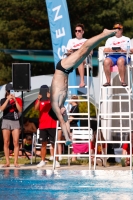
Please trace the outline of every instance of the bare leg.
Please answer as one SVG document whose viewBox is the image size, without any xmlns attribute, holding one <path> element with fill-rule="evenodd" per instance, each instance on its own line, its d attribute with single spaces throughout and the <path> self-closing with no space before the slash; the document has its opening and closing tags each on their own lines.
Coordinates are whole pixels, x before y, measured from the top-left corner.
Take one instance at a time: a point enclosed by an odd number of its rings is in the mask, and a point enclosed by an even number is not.
<svg viewBox="0 0 133 200">
<path fill-rule="evenodd" d="M 61 141 L 62 139 L 62 130 L 58 130 L 58 141 Z M 58 145 L 58 154 L 61 154 L 62 152 L 62 144 L 60 142 Z"/>
<path fill-rule="evenodd" d="M 58 143 L 58 151 L 57 149 L 58 153 L 58 154 L 62 154 L 62 144 L 60 143 Z M 62 139 L 62 130 L 58 130 L 58 141 L 61 141 Z M 56 157 L 57 162 L 58 161 L 58 157 Z"/>
<path fill-rule="evenodd" d="M 70 128 L 70 124 L 68 120 L 67 119 L 66 126 L 69 136 L 69 139 L 71 137 Z"/>
<path fill-rule="evenodd" d="M 122 149 L 122 154 L 125 155 L 127 154 L 127 151 L 124 149 Z"/>
<path fill-rule="evenodd" d="M 42 142 L 41 153 L 41 157 L 42 161 L 45 161 L 46 154 L 46 150 L 47 142 Z"/>
<path fill-rule="evenodd" d="M 75 162 L 77 159 L 76 155 L 74 158 L 74 155 L 72 158 L 72 162 Z M 75 155 L 77 154 L 75 154 L 72 150 L 72 154 Z"/>
<path fill-rule="evenodd" d="M 68 120 L 68 116 L 66 110 L 67 109 L 63 106 L 61 109 L 61 113 L 66 124 L 66 128 L 69 135 L 69 138 L 71 134 L 70 133 L 70 124 Z"/>
<path fill-rule="evenodd" d="M 60 83 L 56 81 L 55 76 L 56 76 L 56 72 L 54 75 L 54 79 L 53 79 L 51 87 L 52 91 L 50 92 L 54 95 L 51 95 L 51 102 L 54 113 L 55 112 L 58 119 L 60 123 L 61 128 L 64 134 L 66 141 L 66 145 L 70 145 L 68 144 L 72 142 L 70 142 L 69 133 L 68 127 L 66 125 L 66 121 L 67 123 L 68 119 L 66 112 L 66 109 L 63 107 L 65 99 L 66 99 L 66 91 L 68 86 L 67 85 L 67 78 L 69 77 L 64 76 L 64 73 L 59 76 L 60 80 Z M 64 82 L 66 82 L 66 86 L 62 86 Z M 57 77 L 58 79 L 58 76 Z"/>
<path fill-rule="evenodd" d="M 19 129 L 14 129 L 12 132 L 13 139 L 14 149 L 14 165 L 15 167 L 19 167 L 18 162 L 19 147 L 19 136 L 20 132 Z"/>
<path fill-rule="evenodd" d="M 19 149 L 22 149 L 22 142 L 19 146 Z M 22 156 L 22 151 L 19 151 L 19 156 Z M 24 140 L 23 139 L 23 141 L 24 141 Z"/>
<path fill-rule="evenodd" d="M 85 86 L 84 77 L 84 63 L 81 63 L 78 68 L 79 73 L 80 77 L 80 83 L 79 87 L 84 87 Z"/>
<path fill-rule="evenodd" d="M 8 167 L 10 166 L 9 155 L 9 151 L 10 137 L 10 130 L 3 129 L 3 133 L 4 145 L 4 151 L 6 160 L 6 164 L 3 166 Z"/>
<path fill-rule="evenodd" d="M 50 155 L 53 156 L 54 156 L 54 144 L 51 144 L 50 149 Z"/>
<path fill-rule="evenodd" d="M 110 58 L 106 58 L 104 61 L 103 68 L 104 66 L 105 77 L 106 75 L 107 83 L 111 84 L 110 83 L 111 74 L 110 67 L 113 66 L 113 63 L 111 59 Z"/>
<path fill-rule="evenodd" d="M 125 81 L 125 70 L 126 72 L 125 62 L 124 58 L 120 57 L 117 61 L 118 68 L 120 77 L 121 78 L 121 82 L 124 83 Z"/>
</svg>

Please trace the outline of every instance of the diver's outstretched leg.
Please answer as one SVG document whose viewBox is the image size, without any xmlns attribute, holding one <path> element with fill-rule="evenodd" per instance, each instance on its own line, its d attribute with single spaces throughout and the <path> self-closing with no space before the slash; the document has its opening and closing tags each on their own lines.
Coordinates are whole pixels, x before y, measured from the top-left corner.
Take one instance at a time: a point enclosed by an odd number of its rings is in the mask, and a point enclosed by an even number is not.
<svg viewBox="0 0 133 200">
<path fill-rule="evenodd" d="M 61 109 L 61 113 L 65 122 L 66 127 L 68 136 L 69 136 L 69 140 L 66 140 L 66 143 L 64 144 L 69 145 L 73 142 L 70 140 L 70 126 L 67 113 L 66 110 L 67 109 L 63 106 Z"/>
<path fill-rule="evenodd" d="M 55 112 L 60 124 L 61 128 L 66 140 L 66 143 L 64 144 L 69 145 L 72 143 L 69 137 L 69 133 L 66 126 L 66 122 L 64 121 L 64 117 L 61 112 L 61 109 L 58 107 L 59 106 L 54 104 L 52 105 L 53 107 L 54 112 Z"/>
<path fill-rule="evenodd" d="M 61 63 L 63 68 L 68 69 L 72 69 L 70 68 L 76 69 L 85 59 L 94 48 L 100 44 L 100 42 L 107 38 L 112 36 L 115 35 L 118 30 L 116 29 L 117 30 L 112 30 L 104 29 L 103 32 L 98 35 L 95 36 L 91 38 L 86 40 L 85 42 L 79 49 L 69 56 L 63 59 L 62 59 Z"/>
</svg>

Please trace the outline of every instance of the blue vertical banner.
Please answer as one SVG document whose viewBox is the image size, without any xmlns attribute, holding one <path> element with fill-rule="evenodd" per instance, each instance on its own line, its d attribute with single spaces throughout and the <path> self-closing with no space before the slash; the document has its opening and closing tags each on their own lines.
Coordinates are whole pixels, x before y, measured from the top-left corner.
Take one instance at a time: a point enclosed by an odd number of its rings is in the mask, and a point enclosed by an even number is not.
<svg viewBox="0 0 133 200">
<path fill-rule="evenodd" d="M 49 21 L 51 34 L 53 50 L 54 58 L 55 67 L 56 65 L 60 59 L 62 59 L 64 55 L 66 52 L 66 48 L 68 41 L 68 40 L 72 38 L 71 31 L 69 16 L 67 6 L 66 0 L 46 0 L 46 3 Z M 75 69 L 73 72 L 69 74 L 69 86 L 76 85 L 76 76 Z M 75 89 L 71 89 L 71 93 L 73 94 L 77 94 L 77 90 Z"/>
</svg>

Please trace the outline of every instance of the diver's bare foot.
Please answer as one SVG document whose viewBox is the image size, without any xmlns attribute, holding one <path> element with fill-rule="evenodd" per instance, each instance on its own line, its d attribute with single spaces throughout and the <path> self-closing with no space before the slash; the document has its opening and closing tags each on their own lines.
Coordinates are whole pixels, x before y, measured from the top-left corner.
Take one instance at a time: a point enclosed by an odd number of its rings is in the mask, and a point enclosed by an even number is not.
<svg viewBox="0 0 133 200">
<path fill-rule="evenodd" d="M 81 82 L 79 86 L 81 89 L 81 87 L 85 87 L 85 82 Z"/>
<path fill-rule="evenodd" d="M 71 140 L 67 140 L 65 143 L 66 146 L 68 146 L 72 144 L 72 141 Z"/>
<path fill-rule="evenodd" d="M 6 164 L 2 166 L 2 168 L 9 167 L 10 167 L 10 164 Z"/>
</svg>

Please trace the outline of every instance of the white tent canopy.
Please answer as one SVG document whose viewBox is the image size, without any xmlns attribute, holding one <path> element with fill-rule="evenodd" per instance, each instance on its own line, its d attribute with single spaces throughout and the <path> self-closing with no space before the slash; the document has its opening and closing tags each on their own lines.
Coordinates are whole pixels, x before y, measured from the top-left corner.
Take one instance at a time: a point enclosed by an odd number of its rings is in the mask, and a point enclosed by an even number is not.
<svg viewBox="0 0 133 200">
<path fill-rule="evenodd" d="M 43 76 L 39 76 L 31 77 L 31 91 L 29 92 L 24 91 L 23 93 L 24 101 L 24 110 L 37 98 L 39 89 L 41 85 L 45 85 L 45 84 L 49 86 L 50 87 L 53 75 L 41 75 Z M 96 101 L 96 105 L 98 105 L 99 99 L 99 77 L 93 77 L 94 87 Z M 91 79 L 90 77 L 90 101 L 93 105 L 94 103 L 93 92 L 92 88 Z M 5 94 L 5 85 L 4 85 L 0 87 L 0 99 L 4 98 Z M 20 96 L 21 98 L 21 92 L 15 92 L 15 96 Z M 81 88 L 83 89 L 79 89 L 80 92 L 85 93 L 86 88 Z M 79 77 L 77 77 L 77 86 L 79 83 Z M 0 115 L 1 118 L 2 114 L 2 112 Z M 86 79 L 88 77 L 85 77 L 85 81 Z"/>
</svg>

